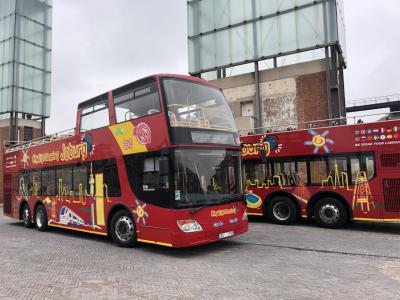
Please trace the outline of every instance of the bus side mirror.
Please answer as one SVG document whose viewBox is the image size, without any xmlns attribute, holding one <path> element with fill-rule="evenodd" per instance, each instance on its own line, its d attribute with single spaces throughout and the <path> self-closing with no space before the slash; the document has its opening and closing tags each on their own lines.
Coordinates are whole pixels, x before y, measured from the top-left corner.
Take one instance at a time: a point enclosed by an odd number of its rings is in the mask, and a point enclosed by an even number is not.
<svg viewBox="0 0 400 300">
<path fill-rule="evenodd" d="M 169 167 L 169 161 L 168 157 L 164 156 L 162 157 L 161 157 L 159 162 L 160 172 L 160 176 L 168 176 L 170 172 Z"/>
</svg>

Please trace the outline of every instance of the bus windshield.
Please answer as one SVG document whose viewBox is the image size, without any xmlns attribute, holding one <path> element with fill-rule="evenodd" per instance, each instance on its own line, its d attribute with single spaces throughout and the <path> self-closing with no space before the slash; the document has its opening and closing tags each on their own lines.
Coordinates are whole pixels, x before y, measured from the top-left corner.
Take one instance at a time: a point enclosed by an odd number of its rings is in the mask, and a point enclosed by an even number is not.
<svg viewBox="0 0 400 300">
<path fill-rule="evenodd" d="M 239 151 L 235 150 L 222 150 L 180 149 L 175 151 L 174 170 L 175 204 L 176 207 L 193 207 L 199 205 L 218 203 L 222 201 L 237 200 L 241 195 L 241 182 L 239 166 Z"/>
<path fill-rule="evenodd" d="M 169 78 L 163 80 L 163 84 L 165 92 L 169 119 L 171 127 L 182 127 L 224 131 L 233 132 L 237 131 L 232 114 L 223 94 L 219 89 L 189 81 Z"/>
</svg>

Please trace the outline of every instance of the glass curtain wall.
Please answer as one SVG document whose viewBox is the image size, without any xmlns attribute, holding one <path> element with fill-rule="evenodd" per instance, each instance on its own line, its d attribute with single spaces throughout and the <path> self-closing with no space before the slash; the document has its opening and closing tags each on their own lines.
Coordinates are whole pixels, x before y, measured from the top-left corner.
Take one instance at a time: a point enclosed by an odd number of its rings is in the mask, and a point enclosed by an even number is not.
<svg viewBox="0 0 400 300">
<path fill-rule="evenodd" d="M 284 55 L 332 44 L 338 42 L 336 3 L 335 0 L 267 0 L 188 0 L 189 66 L 189 72 L 193 74 L 211 70 L 217 67 L 228 66 L 269 57 Z"/>
<path fill-rule="evenodd" d="M 12 111 L 46 117 L 50 116 L 51 66 L 52 0 L 0 0 L 0 113 L 8 112 Z"/>
</svg>

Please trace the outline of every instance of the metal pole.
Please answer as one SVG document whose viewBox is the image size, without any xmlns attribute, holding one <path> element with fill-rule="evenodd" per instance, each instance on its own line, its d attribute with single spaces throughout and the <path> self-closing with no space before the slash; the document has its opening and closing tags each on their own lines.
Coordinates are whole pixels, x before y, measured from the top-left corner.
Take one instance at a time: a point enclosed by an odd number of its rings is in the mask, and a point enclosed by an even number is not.
<svg viewBox="0 0 400 300">
<path fill-rule="evenodd" d="M 255 72 L 255 90 L 256 94 L 255 101 L 255 128 L 260 128 L 262 127 L 262 103 L 260 97 L 260 89 L 259 85 L 260 81 L 259 76 L 259 69 L 258 62 L 254 62 Z M 261 132 L 262 130 L 263 129 L 258 129 L 257 132 Z"/>
<path fill-rule="evenodd" d="M 345 96 L 344 79 L 343 68 L 344 64 L 343 59 L 340 55 L 339 79 L 339 93 L 340 101 L 342 104 L 342 111 L 340 112 L 341 116 L 345 117 L 346 115 L 346 105 Z M 346 119 L 345 120 L 346 122 Z"/>
<path fill-rule="evenodd" d="M 17 123 L 18 113 L 15 112 L 15 108 L 16 88 L 16 38 L 17 16 L 17 4 L 18 0 L 15 0 L 14 15 L 13 38 L 13 43 L 12 66 L 12 73 L 11 98 L 11 106 L 10 121 L 9 140 L 14 142 L 17 138 L 17 130 L 18 132 Z"/>
<path fill-rule="evenodd" d="M 331 70 L 330 61 L 329 48 L 327 47 L 325 47 L 325 51 L 326 69 L 326 79 L 327 97 L 328 117 L 328 119 L 332 119 L 332 115 L 331 90 Z"/>
</svg>

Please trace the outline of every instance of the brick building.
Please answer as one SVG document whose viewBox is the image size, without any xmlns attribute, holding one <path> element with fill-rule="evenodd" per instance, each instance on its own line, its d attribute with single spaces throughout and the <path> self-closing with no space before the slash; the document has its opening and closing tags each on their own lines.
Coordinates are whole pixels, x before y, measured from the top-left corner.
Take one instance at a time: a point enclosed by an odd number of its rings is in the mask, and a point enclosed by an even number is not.
<svg viewBox="0 0 400 300">
<path fill-rule="evenodd" d="M 278 129 L 286 129 L 288 123 L 294 124 L 303 123 L 297 126 L 292 125 L 292 127 L 303 128 L 307 127 L 307 122 L 315 120 L 324 120 L 329 118 L 328 107 L 329 107 L 326 76 L 326 59 L 321 59 L 308 62 L 296 64 L 260 71 L 260 82 L 259 86 L 260 92 L 262 119 L 262 126 L 265 130 L 273 125 L 284 125 Z M 229 103 L 234 115 L 239 130 L 242 130 L 241 134 L 247 134 L 248 130 L 255 127 L 255 104 L 256 94 L 255 77 L 254 73 L 250 73 L 214 80 L 212 82 L 222 89 Z"/>
</svg>

